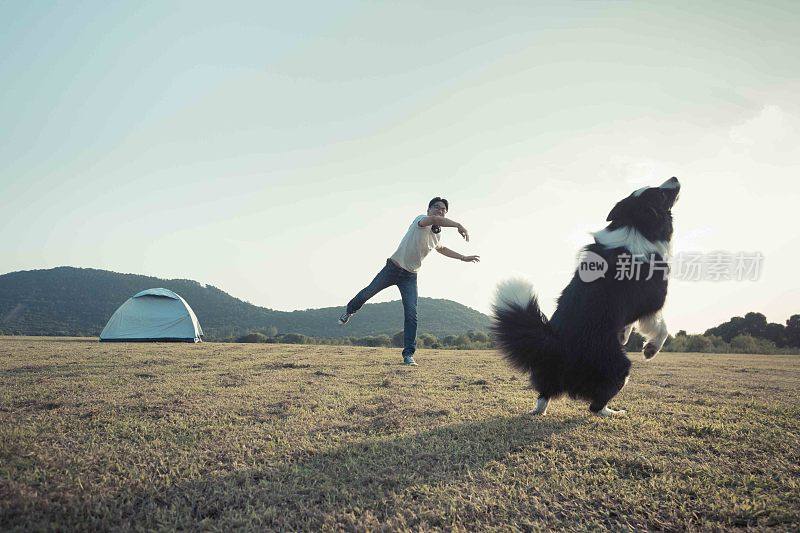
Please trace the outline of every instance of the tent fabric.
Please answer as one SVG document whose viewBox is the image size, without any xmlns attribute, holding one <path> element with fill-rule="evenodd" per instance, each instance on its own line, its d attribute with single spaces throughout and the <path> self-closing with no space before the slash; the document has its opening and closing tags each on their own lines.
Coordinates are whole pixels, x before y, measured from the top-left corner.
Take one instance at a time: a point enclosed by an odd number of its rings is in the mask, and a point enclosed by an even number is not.
<svg viewBox="0 0 800 533">
<path fill-rule="evenodd" d="M 139 292 L 120 306 L 111 317 L 100 335 L 100 341 L 121 342 L 149 341 L 200 342 L 203 335 L 202 329 L 196 316 L 187 302 L 174 292 L 163 288 L 155 288 Z"/>
<path fill-rule="evenodd" d="M 177 300 L 181 300 L 182 298 L 172 291 L 167 289 L 161 288 L 152 288 L 145 290 L 141 291 L 133 296 L 132 298 L 136 298 L 144 296 L 161 296 Z"/>
</svg>

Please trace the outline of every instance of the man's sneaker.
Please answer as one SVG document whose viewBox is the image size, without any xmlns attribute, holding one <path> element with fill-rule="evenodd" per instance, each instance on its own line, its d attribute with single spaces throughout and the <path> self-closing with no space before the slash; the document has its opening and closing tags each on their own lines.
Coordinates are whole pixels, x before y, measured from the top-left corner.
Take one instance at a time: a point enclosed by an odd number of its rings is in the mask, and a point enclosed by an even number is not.
<svg viewBox="0 0 800 533">
<path fill-rule="evenodd" d="M 345 312 L 339 317 L 338 321 L 340 325 L 345 325 L 349 320 L 352 315 L 352 314 Z"/>
<path fill-rule="evenodd" d="M 410 356 L 404 356 L 403 364 L 405 365 L 414 366 L 418 366 L 413 357 L 413 356 L 408 355 Z"/>
</svg>

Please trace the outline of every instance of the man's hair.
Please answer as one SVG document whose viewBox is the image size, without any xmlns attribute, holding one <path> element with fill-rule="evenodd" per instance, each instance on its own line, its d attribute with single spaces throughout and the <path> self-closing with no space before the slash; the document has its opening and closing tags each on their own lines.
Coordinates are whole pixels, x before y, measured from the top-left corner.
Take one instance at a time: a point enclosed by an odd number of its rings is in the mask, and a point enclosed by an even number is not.
<svg viewBox="0 0 800 533">
<path fill-rule="evenodd" d="M 436 198 L 431 199 L 428 205 L 428 208 L 431 208 L 436 202 L 440 202 L 444 203 L 445 206 L 447 211 L 449 211 L 449 204 L 447 200 L 443 198 L 439 197 L 434 197 Z"/>
</svg>

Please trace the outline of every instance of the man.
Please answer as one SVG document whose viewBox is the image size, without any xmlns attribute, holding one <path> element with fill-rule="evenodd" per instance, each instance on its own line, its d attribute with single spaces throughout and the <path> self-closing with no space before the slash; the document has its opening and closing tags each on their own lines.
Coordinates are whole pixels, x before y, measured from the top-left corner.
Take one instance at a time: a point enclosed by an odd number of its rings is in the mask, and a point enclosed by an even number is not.
<svg viewBox="0 0 800 533">
<path fill-rule="evenodd" d="M 392 285 L 397 285 L 400 291 L 404 310 L 404 348 L 402 354 L 406 365 L 417 365 L 413 357 L 416 347 L 417 315 L 417 273 L 422 261 L 434 247 L 442 255 L 466 262 L 477 263 L 481 259 L 476 255 L 464 256 L 441 245 L 440 234 L 442 227 L 454 227 L 468 243 L 469 237 L 467 230 L 459 223 L 444 217 L 449 208 L 448 200 L 436 196 L 428 204 L 427 215 L 421 215 L 415 218 L 394 254 L 387 260 L 386 264 L 367 287 L 360 291 L 347 305 L 346 311 L 339 319 L 339 323 L 343 325 L 363 306 L 366 301 L 382 290 Z"/>
</svg>

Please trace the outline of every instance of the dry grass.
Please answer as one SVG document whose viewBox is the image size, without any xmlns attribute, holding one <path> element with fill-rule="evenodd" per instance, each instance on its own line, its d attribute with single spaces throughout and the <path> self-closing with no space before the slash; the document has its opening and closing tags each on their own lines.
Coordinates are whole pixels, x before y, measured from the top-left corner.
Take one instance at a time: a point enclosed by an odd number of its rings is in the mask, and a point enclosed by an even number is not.
<svg viewBox="0 0 800 533">
<path fill-rule="evenodd" d="M 585 403 L 557 401 L 545 419 L 526 416 L 535 399 L 522 376 L 511 371 L 494 352 L 420 351 L 417 368 L 403 367 L 396 349 L 268 345 L 103 344 L 75 339 L 0 338 L 0 529 L 357 529 L 621 529 L 728 529 L 752 527 L 797 530 L 800 526 L 800 397 L 800 356 L 662 354 L 648 364 L 635 359 L 631 382 L 612 405 L 630 410 L 626 418 L 606 420 L 589 416 Z"/>
</svg>

